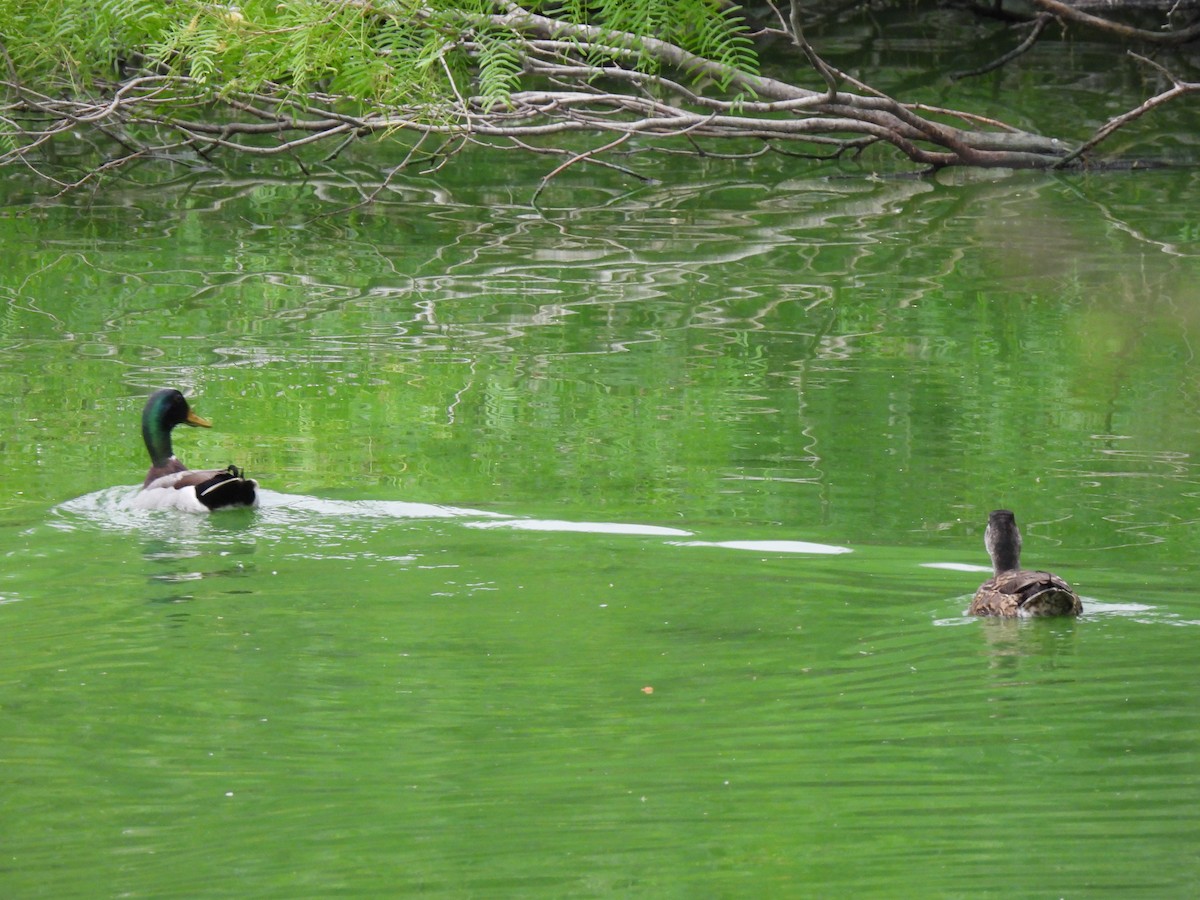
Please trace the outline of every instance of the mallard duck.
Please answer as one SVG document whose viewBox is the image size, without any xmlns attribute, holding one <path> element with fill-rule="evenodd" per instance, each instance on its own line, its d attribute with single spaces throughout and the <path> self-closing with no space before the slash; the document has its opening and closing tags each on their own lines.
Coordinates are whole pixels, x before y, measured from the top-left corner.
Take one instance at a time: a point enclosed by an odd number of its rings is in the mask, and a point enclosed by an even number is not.
<svg viewBox="0 0 1200 900">
<path fill-rule="evenodd" d="M 1079 615 L 1082 611 L 1082 602 L 1065 581 L 1052 573 L 1019 569 L 1021 538 L 1012 510 L 991 511 L 985 535 L 985 546 L 992 560 L 995 575 L 979 587 L 967 611 L 971 615 L 1015 617 L 1066 615 Z"/>
<path fill-rule="evenodd" d="M 152 394 L 146 402 L 142 416 L 142 433 L 152 463 L 141 490 L 134 500 L 135 506 L 148 509 L 174 508 L 194 512 L 206 512 L 222 509 L 258 506 L 257 481 L 244 477 L 242 470 L 233 465 L 214 470 L 190 470 L 173 454 L 171 431 L 178 424 L 211 428 L 211 423 L 191 410 L 185 398 L 177 389 L 163 389 Z"/>
</svg>

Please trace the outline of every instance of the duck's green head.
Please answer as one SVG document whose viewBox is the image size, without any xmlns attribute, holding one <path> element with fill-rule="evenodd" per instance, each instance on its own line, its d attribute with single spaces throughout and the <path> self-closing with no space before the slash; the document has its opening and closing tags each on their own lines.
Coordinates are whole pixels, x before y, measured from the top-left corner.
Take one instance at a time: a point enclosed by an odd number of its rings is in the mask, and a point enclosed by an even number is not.
<svg viewBox="0 0 1200 900">
<path fill-rule="evenodd" d="M 170 433 L 175 426 L 181 424 L 202 427 L 211 427 L 211 423 L 191 410 L 182 393 L 174 389 L 164 389 L 153 393 L 147 401 L 143 411 L 142 426 L 143 436 L 153 464 L 159 466 L 173 455 Z"/>
</svg>

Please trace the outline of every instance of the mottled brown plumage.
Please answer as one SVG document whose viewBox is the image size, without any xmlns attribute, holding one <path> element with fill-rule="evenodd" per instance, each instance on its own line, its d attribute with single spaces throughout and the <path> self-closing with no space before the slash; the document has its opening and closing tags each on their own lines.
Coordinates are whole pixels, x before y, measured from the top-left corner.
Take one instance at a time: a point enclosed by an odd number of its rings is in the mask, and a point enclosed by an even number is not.
<svg viewBox="0 0 1200 900">
<path fill-rule="evenodd" d="M 1019 569 L 1021 538 L 1012 511 L 996 510 L 991 513 L 985 535 L 985 545 L 992 560 L 995 575 L 979 587 L 967 611 L 971 615 L 1014 617 L 1068 615 L 1078 615 L 1083 611 L 1080 599 L 1065 581 L 1052 573 Z"/>
</svg>

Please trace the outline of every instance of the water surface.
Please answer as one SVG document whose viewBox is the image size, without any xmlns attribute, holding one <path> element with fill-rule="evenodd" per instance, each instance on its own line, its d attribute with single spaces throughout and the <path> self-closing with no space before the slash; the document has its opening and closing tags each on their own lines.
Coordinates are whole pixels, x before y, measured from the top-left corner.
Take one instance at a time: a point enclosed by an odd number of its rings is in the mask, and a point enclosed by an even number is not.
<svg viewBox="0 0 1200 900">
<path fill-rule="evenodd" d="M 6 896 L 510 896 L 1185 895 L 1197 881 L 1199 712 L 1195 696 L 1198 408 L 1196 174 L 1157 171 L 1094 179 L 1028 175 L 918 180 L 707 168 L 634 192 L 611 176 L 578 174 L 573 196 L 527 205 L 541 170 L 514 166 L 503 185 L 485 165 L 403 182 L 372 208 L 320 218 L 345 182 L 187 181 L 148 194 L 119 188 L 0 218 L 6 271 L 0 278 L 0 782 L 0 880 Z M 147 392 L 165 384 L 182 388 L 216 427 L 177 434 L 177 452 L 192 465 L 242 465 L 267 488 L 263 509 L 208 517 L 130 510 L 127 500 L 146 470 L 137 417 Z M 1078 622 L 990 622 L 960 616 L 986 565 L 981 532 L 990 508 L 1017 509 L 1028 560 L 1077 584 L 1087 611 Z"/>
</svg>

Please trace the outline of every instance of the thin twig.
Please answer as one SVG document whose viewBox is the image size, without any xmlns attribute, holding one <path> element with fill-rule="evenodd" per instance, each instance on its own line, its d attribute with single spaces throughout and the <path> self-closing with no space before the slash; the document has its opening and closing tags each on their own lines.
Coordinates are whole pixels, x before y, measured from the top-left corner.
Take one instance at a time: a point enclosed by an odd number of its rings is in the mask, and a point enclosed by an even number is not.
<svg viewBox="0 0 1200 900">
<path fill-rule="evenodd" d="M 1180 96 L 1192 93 L 1200 92 L 1200 82 L 1184 82 L 1172 74 L 1158 63 L 1139 54 L 1129 51 L 1130 56 L 1153 67 L 1172 82 L 1172 87 L 1148 99 L 1133 109 L 1111 119 L 1098 129 L 1091 137 L 1063 159 L 1055 168 L 1064 168 L 1091 150 L 1118 130 L 1151 110 Z"/>
<path fill-rule="evenodd" d="M 1047 12 L 1041 12 L 1035 18 L 1029 35 L 1016 47 L 991 62 L 977 68 L 953 73 L 949 76 L 951 80 L 956 80 L 981 75 L 999 68 L 1027 52 L 1035 43 L 1050 22 L 1054 20 L 1054 16 Z"/>
<path fill-rule="evenodd" d="M 1034 0 L 1035 5 L 1061 18 L 1081 24 L 1131 40 L 1137 40 L 1160 45 L 1182 45 L 1200 37 L 1200 23 L 1175 31 L 1152 31 L 1127 25 L 1085 12 L 1058 0 Z"/>
<path fill-rule="evenodd" d="M 801 9 L 799 0 L 791 0 L 790 7 L 789 24 L 793 42 L 804 54 L 808 61 L 823 79 L 826 84 L 827 91 L 824 99 L 831 102 L 836 98 L 838 91 L 838 84 L 834 71 L 815 51 L 804 36 L 800 18 Z"/>
<path fill-rule="evenodd" d="M 597 148 L 574 155 L 568 160 L 564 162 L 542 178 L 530 201 L 531 205 L 536 207 L 537 199 L 552 179 L 566 169 L 580 162 L 587 161 L 599 154 L 615 148 L 626 141 L 633 135 L 628 131 L 609 143 Z M 650 180 L 643 177 L 643 181 Z"/>
</svg>

